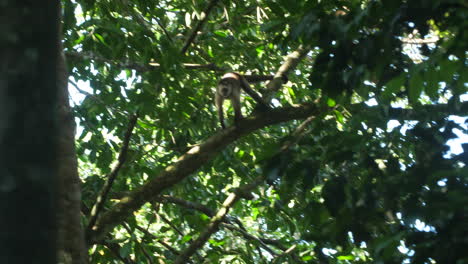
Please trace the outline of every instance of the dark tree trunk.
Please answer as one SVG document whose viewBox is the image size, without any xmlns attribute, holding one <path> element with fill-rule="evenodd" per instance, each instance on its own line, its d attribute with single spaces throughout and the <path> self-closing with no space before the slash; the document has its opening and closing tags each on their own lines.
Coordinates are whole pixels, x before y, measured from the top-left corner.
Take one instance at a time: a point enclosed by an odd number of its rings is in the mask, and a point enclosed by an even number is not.
<svg viewBox="0 0 468 264">
<path fill-rule="evenodd" d="M 58 90 L 57 79 L 58 29 L 57 9 L 59 4 L 58 0 L 38 1 L 4 0 L 0 5 L 0 135 L 0 263 L 56 263 L 57 227 L 56 219 L 57 203 L 57 134 L 57 94 Z"/>
</svg>

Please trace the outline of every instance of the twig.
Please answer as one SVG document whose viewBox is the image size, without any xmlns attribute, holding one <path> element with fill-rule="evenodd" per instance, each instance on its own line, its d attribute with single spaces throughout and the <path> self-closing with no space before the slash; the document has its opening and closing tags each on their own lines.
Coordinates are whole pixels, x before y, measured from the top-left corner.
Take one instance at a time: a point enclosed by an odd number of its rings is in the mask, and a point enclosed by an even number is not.
<svg viewBox="0 0 468 264">
<path fill-rule="evenodd" d="M 181 231 L 173 224 L 172 223 L 172 222 L 163 215 L 161 214 L 159 214 L 159 215 L 163 221 L 167 224 L 173 229 L 182 237 L 184 237 L 185 236 L 182 231 Z"/>
<path fill-rule="evenodd" d="M 292 253 L 297 246 L 298 245 L 294 245 L 284 251 L 280 256 L 276 257 L 276 258 L 272 263 L 274 264 L 279 263 L 281 257 L 287 256 L 288 255 L 292 255 L 293 257 Z M 303 262 L 299 259 L 295 259 L 296 263 L 301 263 Z M 299 261 L 301 262 L 296 262 Z"/>
<path fill-rule="evenodd" d="M 119 171 L 123 165 L 125 163 L 129 146 L 130 139 L 138 117 L 137 113 L 131 117 L 126 133 L 124 137 L 123 144 L 119 154 L 117 163 L 107 177 L 107 180 L 102 189 L 91 211 L 90 217 L 86 231 L 88 232 L 92 230 L 101 211 L 106 200 L 113 183 L 117 176 Z"/>
<path fill-rule="evenodd" d="M 232 231 L 236 231 L 242 234 L 243 237 L 249 240 L 253 240 L 258 242 L 260 246 L 268 252 L 273 256 L 279 255 L 276 252 L 263 242 L 263 239 L 250 234 L 246 231 L 240 228 L 238 228 L 230 224 L 224 223 L 223 226 Z"/>
<path fill-rule="evenodd" d="M 204 23 L 208 20 L 209 14 L 213 8 L 219 1 L 220 0 L 211 0 L 207 7 L 203 12 L 204 16 L 197 24 L 196 26 L 188 38 L 186 42 L 181 51 L 181 54 L 185 54 L 187 51 L 192 42 L 195 40 L 196 36 L 201 29 Z"/>
<path fill-rule="evenodd" d="M 131 69 L 135 70 L 139 72 L 145 72 L 154 70 L 159 68 L 162 66 L 159 63 L 153 62 L 146 64 L 139 63 L 127 61 L 126 62 L 109 59 L 96 55 L 90 52 L 84 52 L 66 51 L 65 54 L 68 58 L 74 59 L 74 58 L 94 60 L 95 61 L 106 63 L 117 66 L 123 68 Z M 219 67 L 213 63 L 204 64 L 186 63 L 181 64 L 185 69 L 192 70 L 202 70 L 217 71 L 222 72 L 226 70 Z"/>
<path fill-rule="evenodd" d="M 301 139 L 303 135 L 307 125 L 313 121 L 316 117 L 317 116 L 310 116 L 299 125 L 292 134 L 291 136 L 291 140 L 288 140 L 281 146 L 280 151 L 283 152 L 288 150 L 292 145 L 296 143 Z"/>
</svg>

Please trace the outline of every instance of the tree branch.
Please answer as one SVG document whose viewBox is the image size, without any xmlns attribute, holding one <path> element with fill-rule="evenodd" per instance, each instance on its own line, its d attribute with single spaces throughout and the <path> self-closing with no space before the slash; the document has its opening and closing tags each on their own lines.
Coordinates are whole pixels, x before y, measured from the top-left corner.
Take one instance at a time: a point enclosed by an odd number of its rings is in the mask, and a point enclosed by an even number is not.
<svg viewBox="0 0 468 264">
<path fill-rule="evenodd" d="M 109 251 L 117 258 L 125 264 L 132 264 L 134 263 L 130 258 L 126 257 L 122 257 L 120 253 L 121 251 L 121 247 L 116 243 L 104 242 L 101 244 L 108 248 Z"/>
<path fill-rule="evenodd" d="M 352 113 L 354 112 L 359 113 L 366 112 L 372 114 L 378 114 L 383 112 L 387 115 L 389 119 L 406 120 L 419 120 L 428 116 L 436 116 L 442 114 L 443 116 L 452 115 L 457 115 L 466 116 L 466 113 L 468 113 L 468 101 L 464 102 L 460 102 L 456 105 L 445 104 L 423 105 L 416 106 L 412 109 L 386 107 L 378 106 L 368 106 L 364 103 L 354 104 L 348 107 L 349 111 Z"/>
<path fill-rule="evenodd" d="M 211 0 L 207 7 L 203 12 L 202 15 L 204 14 L 204 17 L 199 21 L 194 29 L 188 38 L 186 42 L 181 51 L 181 54 L 185 54 L 187 51 L 192 42 L 195 40 L 196 36 L 201 29 L 205 22 L 208 20 L 209 14 L 214 7 L 219 1 L 220 0 Z"/>
<path fill-rule="evenodd" d="M 243 228 L 242 224 L 239 219 L 232 217 L 226 216 L 222 222 L 225 222 L 224 227 L 232 231 L 236 231 L 240 233 L 245 239 L 250 240 L 254 240 L 258 242 L 260 246 L 273 255 L 277 255 L 264 241 L 263 243 L 263 238 L 258 238 L 250 234 Z M 186 208 L 198 211 L 203 213 L 212 218 L 215 214 L 215 212 L 209 208 L 201 204 L 184 200 L 182 199 L 166 195 L 164 195 L 157 199 L 162 202 L 166 202 L 176 204 Z M 231 224 L 231 222 L 234 222 L 242 228 L 239 228 Z"/>
<path fill-rule="evenodd" d="M 244 238 L 248 240 L 252 240 L 257 241 L 259 245 L 273 256 L 278 255 L 276 252 L 263 242 L 263 238 L 259 238 L 255 236 L 240 228 L 233 226 L 232 224 L 224 223 L 223 226 L 232 231 L 236 231 L 240 233 Z"/>
<path fill-rule="evenodd" d="M 135 70 L 139 72 L 145 72 L 155 70 L 160 68 L 161 66 L 159 63 L 153 62 L 146 64 L 139 63 L 127 61 L 125 62 L 120 61 L 116 61 L 99 56 L 94 54 L 90 52 L 84 52 L 66 51 L 66 56 L 71 59 L 87 59 L 96 61 L 106 63 L 117 66 L 123 68 L 131 69 Z M 222 72 L 226 70 L 217 66 L 216 64 L 212 63 L 205 64 L 183 63 L 182 66 L 187 69 L 192 70 L 202 70 L 217 71 Z"/>
<path fill-rule="evenodd" d="M 206 229 L 185 249 L 184 249 L 176 259 L 174 263 L 179 264 L 186 263 L 195 252 L 203 246 L 210 237 L 210 236 L 218 231 L 220 223 L 223 222 L 229 210 L 236 202 L 242 198 L 247 198 L 248 200 L 251 196 L 250 192 L 261 183 L 265 180 L 265 176 L 263 175 L 256 178 L 252 183 L 244 185 L 238 188 L 228 196 L 219 210 L 212 218 Z M 313 116 L 309 116 L 294 132 L 295 138 L 298 140 L 305 130 L 306 125 L 316 118 Z M 294 142 L 293 140 L 284 144 L 280 151 L 287 151 Z M 264 247 L 268 252 L 274 256 L 278 255 L 261 241 L 262 240 L 257 239 Z M 284 255 L 290 254 L 292 250 L 287 249 L 283 254 Z M 248 233 L 244 231 L 243 234 L 252 237 Z M 295 260 L 298 260 L 297 255 Z M 295 244 L 294 246 L 291 248 L 295 248 Z"/>
<path fill-rule="evenodd" d="M 244 78 L 250 83 L 254 83 L 258 82 L 269 81 L 274 79 L 274 75 L 243 75 Z"/>
<path fill-rule="evenodd" d="M 97 219 L 99 215 L 103 208 L 103 207 L 113 183 L 117 176 L 121 168 L 126 161 L 127 153 L 132 132 L 135 126 L 138 117 L 136 114 L 131 117 L 124 139 L 123 144 L 118 157 L 118 162 L 107 177 L 107 180 L 102 189 L 91 211 L 90 217 L 86 231 L 87 234 L 93 229 Z"/>
<path fill-rule="evenodd" d="M 287 121 L 298 119 L 302 119 L 328 111 L 328 108 L 319 108 L 314 104 L 305 104 L 303 105 L 274 109 L 247 117 L 240 121 L 237 126 L 229 127 L 210 137 L 203 143 L 192 148 L 183 155 L 175 162 L 169 166 L 156 177 L 151 177 L 151 180 L 125 197 L 110 210 L 102 215 L 96 223 L 89 237 L 88 243 L 94 243 L 100 240 L 111 230 L 118 224 L 124 221 L 131 213 L 139 208 L 146 202 L 156 200 L 160 193 L 178 183 L 200 168 L 204 164 L 211 159 L 221 150 L 234 141 L 258 129 L 271 125 Z"/>
<path fill-rule="evenodd" d="M 204 245 L 211 235 L 219 230 L 219 224 L 221 223 L 231 207 L 239 200 L 244 197 L 254 188 L 264 181 L 264 176 L 259 176 L 252 183 L 244 185 L 240 187 L 233 192 L 228 195 L 222 206 L 211 220 L 207 227 L 186 249 L 184 249 L 176 259 L 174 263 L 177 264 L 181 264 L 186 263 L 195 252 Z"/>
<path fill-rule="evenodd" d="M 135 228 L 142 232 L 144 235 L 145 236 L 149 237 L 149 238 L 154 240 L 175 255 L 179 255 L 179 253 L 176 249 L 172 247 L 161 239 L 158 238 L 154 235 L 144 228 L 140 226 L 136 225 Z"/>
<path fill-rule="evenodd" d="M 288 73 L 292 70 L 296 68 L 299 63 L 307 54 L 311 50 L 301 45 L 298 49 L 287 56 L 284 62 L 275 74 L 273 79 L 267 85 L 267 91 L 265 94 L 264 98 L 267 103 L 270 102 L 274 94 L 281 89 L 283 82 L 284 76 L 288 76 Z"/>
<path fill-rule="evenodd" d="M 179 198 L 166 195 L 163 195 L 157 198 L 156 197 L 156 201 L 165 203 L 164 202 L 176 204 L 181 206 L 185 208 L 195 210 L 203 213 L 210 217 L 214 216 L 214 212 L 209 208 L 201 204 L 184 200 Z"/>
<path fill-rule="evenodd" d="M 431 44 L 436 43 L 439 39 L 437 36 L 435 37 L 430 38 L 426 39 L 410 38 L 402 38 L 401 41 L 405 44 Z"/>
</svg>

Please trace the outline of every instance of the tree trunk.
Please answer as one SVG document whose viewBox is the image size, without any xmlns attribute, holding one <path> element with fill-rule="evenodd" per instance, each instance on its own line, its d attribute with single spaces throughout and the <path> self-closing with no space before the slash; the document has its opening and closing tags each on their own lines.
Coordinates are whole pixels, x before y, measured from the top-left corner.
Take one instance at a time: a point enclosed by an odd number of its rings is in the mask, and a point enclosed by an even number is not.
<svg viewBox="0 0 468 264">
<path fill-rule="evenodd" d="M 61 41 L 59 41 L 59 46 L 57 68 L 59 92 L 58 101 L 58 119 L 60 126 L 60 132 L 58 136 L 58 156 L 57 160 L 58 164 L 59 205 L 57 218 L 58 224 L 58 245 L 57 250 L 59 262 L 66 264 L 79 264 L 88 263 L 88 255 L 84 240 L 84 234 L 80 219 L 81 199 L 80 181 L 77 168 L 77 161 L 74 142 L 75 129 L 75 125 L 68 98 L 68 75 Z M 61 40 L 61 29 L 59 35 Z"/>
</svg>

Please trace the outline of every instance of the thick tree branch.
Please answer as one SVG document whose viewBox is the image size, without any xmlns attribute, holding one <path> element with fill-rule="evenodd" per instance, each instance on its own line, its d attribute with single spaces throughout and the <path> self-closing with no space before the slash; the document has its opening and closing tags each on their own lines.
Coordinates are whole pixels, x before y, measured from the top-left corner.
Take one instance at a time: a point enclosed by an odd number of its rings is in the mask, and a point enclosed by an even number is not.
<svg viewBox="0 0 468 264">
<path fill-rule="evenodd" d="M 284 62 L 275 74 L 274 78 L 267 85 L 267 91 L 264 97 L 265 101 L 268 102 L 272 99 L 274 94 L 281 89 L 283 82 L 284 76 L 287 76 L 290 71 L 295 69 L 301 60 L 306 56 L 310 49 L 302 46 L 301 45 L 298 49 L 287 56 Z"/>
<path fill-rule="evenodd" d="M 258 129 L 271 125 L 287 121 L 298 119 L 302 119 L 328 111 L 328 108 L 321 109 L 314 104 L 304 104 L 304 105 L 281 108 L 255 114 L 240 121 L 237 126 L 233 126 L 221 131 L 207 139 L 204 143 L 194 147 L 179 158 L 176 162 L 169 166 L 161 173 L 148 182 L 125 197 L 110 210 L 101 216 L 96 223 L 89 237 L 88 243 L 94 243 L 100 240 L 118 224 L 124 221 L 131 213 L 139 208 L 146 202 L 156 200 L 160 193 L 178 183 L 200 168 L 204 164 L 211 159 L 221 150 L 234 141 Z"/>
<path fill-rule="evenodd" d="M 197 24 L 196 26 L 188 38 L 186 42 L 181 51 L 181 54 L 185 54 L 187 51 L 190 45 L 192 44 L 196 37 L 198 33 L 201 29 L 204 24 L 208 19 L 210 12 L 219 1 L 220 0 L 211 0 L 207 7 L 206 8 L 202 13 L 204 16 Z"/>
<path fill-rule="evenodd" d="M 113 183 L 117 176 L 121 168 L 126 161 L 127 153 L 129 146 L 130 139 L 138 117 L 136 114 L 131 117 L 126 133 L 124 137 L 123 144 L 118 157 L 118 162 L 107 177 L 107 180 L 102 189 L 91 211 L 90 217 L 86 231 L 88 233 L 93 229 L 97 219 L 99 215 L 103 208 L 103 207 Z"/>
</svg>

